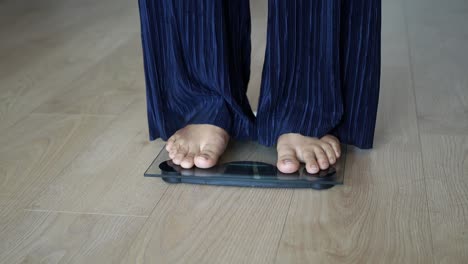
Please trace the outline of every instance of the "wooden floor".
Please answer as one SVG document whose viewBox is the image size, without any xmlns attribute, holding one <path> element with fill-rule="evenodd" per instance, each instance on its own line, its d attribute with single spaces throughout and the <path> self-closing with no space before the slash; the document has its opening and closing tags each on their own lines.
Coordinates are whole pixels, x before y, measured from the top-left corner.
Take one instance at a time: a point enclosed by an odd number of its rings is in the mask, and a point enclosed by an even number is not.
<svg viewBox="0 0 468 264">
<path fill-rule="evenodd" d="M 144 172 L 164 144 L 161 140 L 148 142 L 145 96 L 137 1 L 123 0 L 0 0 L 0 263 L 282 263 L 468 263 L 468 51 L 468 2 L 464 0 L 383 0 L 382 73 L 378 119 L 374 150 L 349 149 L 346 165 L 346 184 L 327 191 L 243 188 L 181 185 L 169 185 L 156 179 L 143 177 Z M 252 0 L 253 28 L 252 72 L 249 95 L 255 107 L 258 97 L 265 42 L 267 0 Z"/>
</svg>

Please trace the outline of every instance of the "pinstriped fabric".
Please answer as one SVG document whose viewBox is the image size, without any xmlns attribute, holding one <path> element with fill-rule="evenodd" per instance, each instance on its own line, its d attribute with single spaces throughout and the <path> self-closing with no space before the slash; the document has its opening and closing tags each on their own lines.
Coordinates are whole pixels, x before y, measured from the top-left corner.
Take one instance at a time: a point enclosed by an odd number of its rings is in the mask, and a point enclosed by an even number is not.
<svg viewBox="0 0 468 264">
<path fill-rule="evenodd" d="M 248 0 L 139 0 L 147 93 L 148 118 L 151 141 L 159 137 L 166 141 L 176 130 L 188 124 L 214 124 L 227 130 L 233 138 L 258 140 L 262 145 L 273 146 L 281 134 L 291 132 L 318 137 L 331 133 L 337 136 L 342 142 L 362 148 L 372 148 L 378 101 L 380 73 L 380 0 L 269 0 L 267 40 L 258 113 L 256 120 L 245 95 L 250 73 L 250 17 Z"/>
<path fill-rule="evenodd" d="M 379 95 L 381 68 L 381 0 L 355 0 L 351 1 L 342 1 L 342 7 L 340 51 L 341 61 L 340 65 L 344 108 L 342 120 L 331 132 L 339 138 L 343 142 L 354 145 L 361 148 L 372 148 L 373 144 Z"/>
<path fill-rule="evenodd" d="M 310 136 L 320 136 L 324 135 L 336 126 L 340 120 L 343 111 L 342 107 L 340 87 L 339 54 L 339 47 L 340 1 L 332 0 L 296 1 L 270 0 L 269 5 L 267 43 L 263 73 L 260 99 L 257 120 L 259 136 L 259 142 L 266 145 L 272 145 L 281 134 L 292 132 Z"/>
<path fill-rule="evenodd" d="M 246 95 L 250 72 L 250 28 L 249 1 L 177 0 L 139 0 L 147 98 L 148 121 L 151 141 L 160 137 L 165 141 L 176 131 L 188 124 L 211 124 L 224 128 L 233 138 L 247 139 L 256 134 L 255 119 Z"/>
</svg>

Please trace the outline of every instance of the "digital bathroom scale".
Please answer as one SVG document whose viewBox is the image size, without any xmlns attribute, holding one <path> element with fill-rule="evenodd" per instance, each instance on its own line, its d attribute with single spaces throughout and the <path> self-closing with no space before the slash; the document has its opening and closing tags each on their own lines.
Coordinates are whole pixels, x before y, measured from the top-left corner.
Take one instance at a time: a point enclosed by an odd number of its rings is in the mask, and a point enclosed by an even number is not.
<svg viewBox="0 0 468 264">
<path fill-rule="evenodd" d="M 252 141 L 235 141 L 231 140 L 226 151 L 222 156 L 215 167 L 207 169 L 194 168 L 190 169 L 185 169 L 180 166 L 173 163 L 164 147 L 152 163 L 144 174 L 145 177 L 157 177 L 169 183 L 182 183 L 212 185 L 248 187 L 279 188 L 310 188 L 320 190 L 331 188 L 336 185 L 342 185 L 344 181 L 344 172 L 346 157 L 346 145 L 341 145 L 342 154 L 337 163 L 326 170 L 321 171 L 316 174 L 311 174 L 306 171 L 304 164 L 301 164 L 300 168 L 297 172 L 289 174 L 283 173 L 278 170 L 276 166 L 277 160 L 277 153 L 276 148 L 272 147 L 269 148 Z"/>
</svg>

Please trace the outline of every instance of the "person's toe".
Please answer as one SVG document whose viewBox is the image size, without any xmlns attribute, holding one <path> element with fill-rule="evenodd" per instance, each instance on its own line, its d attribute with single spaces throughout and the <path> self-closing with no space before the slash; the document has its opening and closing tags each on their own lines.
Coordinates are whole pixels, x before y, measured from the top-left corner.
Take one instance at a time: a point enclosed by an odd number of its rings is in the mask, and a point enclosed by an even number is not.
<svg viewBox="0 0 468 264">
<path fill-rule="evenodd" d="M 202 168 L 210 168 L 216 165 L 217 162 L 222 152 L 218 147 L 211 145 L 206 145 L 201 150 L 199 154 L 195 156 L 194 162 L 197 167 Z"/>
<path fill-rule="evenodd" d="M 321 146 L 325 153 L 327 157 L 330 164 L 332 165 L 336 163 L 336 156 L 335 152 L 330 144 L 326 142 L 325 142 L 321 144 Z"/>
<path fill-rule="evenodd" d="M 172 141 L 170 144 L 169 142 L 169 140 L 166 144 L 165 148 L 167 152 L 170 152 L 173 146 L 173 145 Z"/>
<path fill-rule="evenodd" d="M 321 147 L 316 147 L 314 152 L 319 165 L 322 170 L 328 169 L 329 165 L 328 159 L 325 153 Z"/>
<path fill-rule="evenodd" d="M 173 160 L 178 152 L 179 147 L 180 149 L 180 144 L 176 143 L 173 143 L 171 147 L 168 152 L 169 154 L 170 159 Z"/>
<path fill-rule="evenodd" d="M 185 157 L 180 164 L 181 167 L 186 168 L 188 169 L 193 167 L 194 165 L 194 161 L 195 153 L 191 152 L 189 152 Z"/>
<path fill-rule="evenodd" d="M 184 159 L 188 152 L 188 150 L 187 148 L 183 146 L 179 146 L 175 155 L 173 159 L 172 159 L 175 165 L 180 165 L 183 159 Z"/>
<path fill-rule="evenodd" d="M 306 165 L 306 169 L 308 173 L 314 174 L 319 172 L 320 168 L 318 164 L 316 159 L 315 152 L 312 150 L 305 150 L 303 153 L 303 155 L 304 161 Z"/>
<path fill-rule="evenodd" d="M 300 164 L 297 158 L 295 150 L 290 146 L 288 145 L 279 145 L 277 148 L 278 153 L 278 157 L 277 166 L 280 171 L 284 173 L 291 173 L 296 172 L 299 168 Z"/>
<path fill-rule="evenodd" d="M 166 149 L 168 152 L 173 148 L 174 144 L 176 141 L 178 137 L 178 136 L 179 135 L 175 134 L 169 138 L 166 144 Z"/>
<path fill-rule="evenodd" d="M 335 153 L 336 157 L 339 158 L 341 154 L 341 148 L 339 140 L 335 137 L 331 135 L 326 135 L 320 139 L 330 144 Z"/>
</svg>

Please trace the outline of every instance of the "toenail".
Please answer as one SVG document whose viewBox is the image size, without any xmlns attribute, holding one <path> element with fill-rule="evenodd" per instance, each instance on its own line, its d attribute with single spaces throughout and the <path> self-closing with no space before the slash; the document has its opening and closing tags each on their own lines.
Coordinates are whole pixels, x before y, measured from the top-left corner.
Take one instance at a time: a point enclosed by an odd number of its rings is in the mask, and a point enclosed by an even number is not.
<svg viewBox="0 0 468 264">
<path fill-rule="evenodd" d="M 289 163 L 293 163 L 293 161 L 289 159 L 285 159 L 284 161 L 283 159 L 283 162 L 289 164 Z"/>
<path fill-rule="evenodd" d="M 210 159 L 209 158 L 207 155 L 203 154 L 202 154 L 199 156 L 206 160 Z"/>
</svg>

